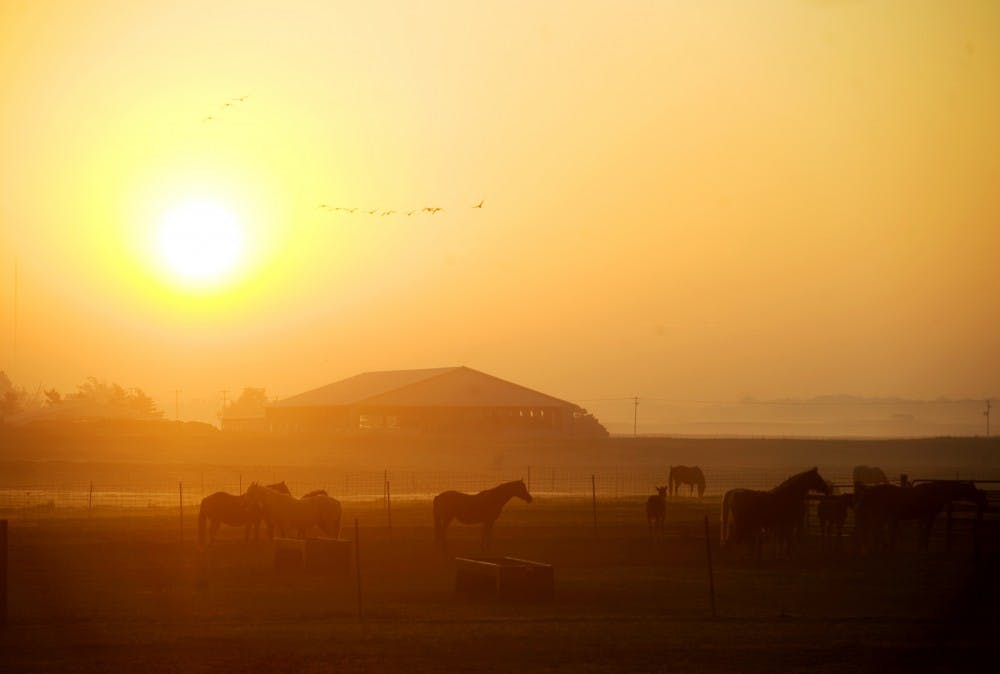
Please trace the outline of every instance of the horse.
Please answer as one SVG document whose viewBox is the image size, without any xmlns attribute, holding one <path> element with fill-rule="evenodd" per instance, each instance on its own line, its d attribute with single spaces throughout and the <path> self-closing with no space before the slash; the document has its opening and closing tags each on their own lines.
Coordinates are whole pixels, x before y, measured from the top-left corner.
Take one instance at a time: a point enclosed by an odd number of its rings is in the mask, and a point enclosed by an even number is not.
<svg viewBox="0 0 1000 674">
<path fill-rule="evenodd" d="M 890 551 L 894 549 L 898 538 L 900 521 L 916 520 L 921 528 L 917 548 L 925 551 L 929 546 L 929 537 L 936 517 L 946 505 L 954 501 L 969 501 L 978 507 L 977 517 L 981 516 L 987 507 L 986 494 L 967 481 L 941 481 L 921 483 L 912 487 L 902 487 L 890 484 L 883 484 L 867 487 L 861 490 L 856 515 L 856 541 L 858 550 L 866 549 L 871 555 L 881 547 L 883 531 L 888 528 L 888 546 Z"/>
<path fill-rule="evenodd" d="M 889 482 L 883 470 L 878 467 L 872 467 L 864 465 L 858 465 L 853 468 L 852 476 L 854 484 L 870 485 L 884 484 Z"/>
<path fill-rule="evenodd" d="M 705 489 L 705 477 L 700 467 L 696 466 L 691 467 L 680 465 L 670 467 L 668 482 L 671 496 L 674 495 L 682 484 L 686 484 L 690 486 L 690 490 L 689 495 L 692 495 L 696 485 L 698 489 L 699 498 L 703 497 Z"/>
<path fill-rule="evenodd" d="M 442 551 L 448 549 L 445 536 L 448 525 L 454 518 L 465 525 L 483 523 L 482 550 L 487 552 L 492 542 L 492 532 L 494 524 L 500 514 L 502 509 L 511 498 L 517 497 L 529 503 L 533 500 L 522 479 L 501 484 L 496 487 L 472 495 L 454 491 L 446 491 L 439 494 L 433 499 L 433 513 L 435 536 L 435 541 Z"/>
<path fill-rule="evenodd" d="M 646 504 L 646 513 L 650 534 L 653 535 L 658 531 L 662 536 L 664 529 L 664 524 L 666 512 L 666 500 L 667 486 L 655 487 L 657 494 L 648 497 Z"/>
<path fill-rule="evenodd" d="M 258 505 L 266 517 L 278 531 L 279 536 L 284 537 L 289 530 L 297 531 L 299 537 L 304 538 L 310 527 L 317 526 L 327 537 L 335 539 L 340 535 L 342 510 L 340 502 L 327 495 L 317 495 L 296 499 L 290 495 L 281 493 L 252 482 L 245 495 L 254 503 Z"/>
<path fill-rule="evenodd" d="M 854 508 L 855 502 L 855 495 L 851 493 L 826 496 L 819 501 L 817 508 L 817 513 L 824 542 L 835 533 L 839 544 L 846 519 L 849 510 Z"/>
<path fill-rule="evenodd" d="M 245 538 L 248 543 L 252 526 L 254 534 L 254 540 L 258 540 L 259 532 L 260 510 L 243 495 L 235 495 L 220 491 L 203 498 L 200 505 L 198 520 L 198 543 L 200 548 L 205 548 L 205 522 L 209 521 L 209 543 L 213 542 L 220 525 L 225 524 L 232 526 L 245 526 Z"/>
<path fill-rule="evenodd" d="M 324 496 L 328 496 L 327 490 L 323 489 L 316 489 L 305 494 L 302 498 L 308 498 L 320 495 Z"/>
<path fill-rule="evenodd" d="M 801 525 L 807 492 L 816 491 L 829 495 L 830 487 L 815 467 L 791 477 L 770 491 L 762 491 L 746 489 L 736 489 L 728 491 L 723 498 L 720 539 L 723 546 L 744 542 L 751 544 L 756 557 L 760 557 L 760 547 L 764 533 L 772 533 L 779 548 L 784 545 L 789 556 L 794 533 Z"/>
</svg>

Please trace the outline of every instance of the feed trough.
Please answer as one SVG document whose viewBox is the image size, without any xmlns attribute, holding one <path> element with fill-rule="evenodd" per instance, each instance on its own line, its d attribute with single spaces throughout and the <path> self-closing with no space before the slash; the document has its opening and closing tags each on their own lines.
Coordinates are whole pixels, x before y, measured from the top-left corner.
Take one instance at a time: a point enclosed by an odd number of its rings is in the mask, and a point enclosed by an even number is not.
<svg viewBox="0 0 1000 674">
<path fill-rule="evenodd" d="M 492 557 L 488 558 L 456 558 L 456 592 L 461 595 L 473 598 L 509 601 L 544 601 L 551 600 L 554 594 L 554 568 L 548 564 L 511 557 Z"/>
</svg>

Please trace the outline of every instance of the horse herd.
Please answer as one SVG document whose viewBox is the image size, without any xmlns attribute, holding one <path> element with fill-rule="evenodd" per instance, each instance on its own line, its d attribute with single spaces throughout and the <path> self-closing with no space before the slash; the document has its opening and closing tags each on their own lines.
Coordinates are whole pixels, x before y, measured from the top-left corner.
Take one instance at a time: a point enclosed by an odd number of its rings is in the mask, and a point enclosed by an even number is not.
<svg viewBox="0 0 1000 674">
<path fill-rule="evenodd" d="M 913 485 L 903 475 L 899 485 L 890 484 L 881 468 L 858 466 L 853 471 L 854 493 L 834 494 L 834 487 L 814 468 L 792 476 L 771 490 L 731 489 L 724 494 L 721 507 L 720 542 L 725 547 L 747 546 L 757 558 L 765 541 L 773 542 L 778 553 L 790 555 L 793 542 L 803 533 L 807 519 L 809 493 L 821 494 L 816 509 L 824 542 L 840 541 L 849 510 L 855 510 L 855 524 L 853 539 L 857 553 L 872 555 L 887 547 L 891 550 L 896 547 L 902 522 L 915 521 L 919 529 L 919 549 L 927 549 L 934 520 L 950 503 L 963 502 L 975 504 L 977 521 L 988 508 L 987 494 L 969 481 L 931 481 Z M 665 512 L 665 487 L 657 487 L 657 495 L 648 497 L 646 510 L 650 531 L 662 531 Z M 673 492 L 674 467 L 669 481 Z M 704 489 L 704 479 L 701 475 L 700 492 Z M 683 475 L 692 469 L 681 467 Z"/>
<path fill-rule="evenodd" d="M 874 554 L 886 546 L 894 549 L 902 521 L 917 521 L 920 531 L 919 546 L 926 549 L 935 518 L 951 502 L 962 501 L 974 504 L 980 519 L 988 506 L 986 494 L 967 481 L 923 482 L 914 486 L 904 479 L 901 485 L 890 484 L 881 469 L 858 466 L 854 472 L 854 493 L 834 494 L 834 488 L 815 467 L 792 476 L 771 490 L 731 489 L 724 494 L 721 505 L 720 540 L 724 548 L 746 547 L 758 558 L 765 543 L 774 543 L 777 553 L 791 555 L 792 544 L 804 533 L 810 493 L 821 494 L 816 510 L 824 540 L 839 540 L 850 509 L 854 511 L 854 542 L 858 553 Z M 241 496 L 218 491 L 202 500 L 198 525 L 199 546 L 205 546 L 205 524 L 209 524 L 208 539 L 211 543 L 220 525 L 244 526 L 248 542 L 252 531 L 256 540 L 261 522 L 265 522 L 269 536 L 304 535 L 314 526 L 330 539 L 339 537 L 342 513 L 340 502 L 320 489 L 294 499 L 284 482 L 265 486 L 253 482 Z M 533 502 L 524 480 L 515 480 L 472 495 L 448 490 L 433 498 L 434 543 L 439 549 L 446 550 L 446 531 L 453 519 L 464 524 L 482 524 L 482 550 L 489 550 L 494 525 L 506 503 L 514 497 Z M 648 498 L 644 508 L 651 535 L 662 534 L 667 511 L 666 494 L 677 494 L 683 484 L 702 497 L 705 490 L 705 477 L 700 467 L 672 466 L 667 485 L 656 487 L 657 494 Z"/>
</svg>

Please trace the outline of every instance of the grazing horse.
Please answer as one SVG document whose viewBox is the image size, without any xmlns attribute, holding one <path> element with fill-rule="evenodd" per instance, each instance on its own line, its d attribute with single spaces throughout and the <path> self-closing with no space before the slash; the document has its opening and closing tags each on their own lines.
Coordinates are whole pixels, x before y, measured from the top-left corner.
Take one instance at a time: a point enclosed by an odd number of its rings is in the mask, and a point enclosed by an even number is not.
<svg viewBox="0 0 1000 674">
<path fill-rule="evenodd" d="M 794 532 L 801 524 L 805 503 L 805 495 L 813 490 L 829 495 L 830 489 L 828 483 L 819 475 L 817 467 L 790 477 L 778 486 L 769 491 L 742 489 L 731 490 L 724 495 L 721 519 L 721 542 L 724 546 L 737 543 L 749 543 L 758 558 L 764 533 L 771 533 L 779 547 L 784 545 L 789 556 Z"/>
<path fill-rule="evenodd" d="M 650 534 L 653 535 L 658 531 L 662 536 L 664 529 L 664 524 L 666 512 L 666 500 L 667 486 L 655 487 L 657 494 L 648 497 L 646 504 L 646 513 Z"/>
<path fill-rule="evenodd" d="M 824 542 L 827 543 L 829 537 L 836 535 L 839 546 L 843 529 L 849 510 L 854 508 L 855 500 L 855 495 L 850 493 L 827 496 L 821 499 L 817 507 L 817 513 Z"/>
<path fill-rule="evenodd" d="M 496 487 L 472 495 L 454 491 L 445 491 L 436 496 L 433 501 L 433 513 L 435 533 L 435 541 L 442 551 L 447 549 L 445 535 L 448 526 L 453 518 L 464 524 L 483 524 L 482 549 L 487 552 L 492 542 L 492 529 L 504 506 L 511 498 L 517 497 L 531 504 L 532 499 L 522 479 L 501 484 Z"/>
<path fill-rule="evenodd" d="M 247 489 L 246 496 L 261 509 L 265 517 L 277 529 L 279 536 L 284 537 L 288 531 L 297 531 L 299 538 L 304 538 L 311 527 L 316 526 L 329 538 L 338 538 L 340 533 L 342 509 L 339 501 L 326 495 L 317 495 L 296 499 L 290 495 L 281 493 L 253 482 Z"/>
<path fill-rule="evenodd" d="M 942 481 L 922 483 L 910 488 L 888 484 L 881 484 L 861 489 L 856 515 L 856 532 L 858 548 L 867 550 L 871 555 L 881 547 L 883 532 L 888 528 L 888 548 L 893 550 L 897 541 L 900 521 L 915 520 L 920 524 L 919 549 L 927 549 L 934 520 L 945 506 L 953 501 L 966 501 L 974 503 L 978 508 L 977 518 L 985 511 L 987 505 L 985 493 L 975 487 L 971 481 Z"/>
<path fill-rule="evenodd" d="M 213 542 L 220 525 L 225 524 L 232 526 L 245 526 L 245 539 L 249 542 L 251 526 L 254 532 L 254 539 L 257 540 L 259 532 L 260 512 L 258 508 L 243 495 L 235 495 L 220 491 L 203 498 L 200 505 L 198 521 L 198 540 L 200 549 L 205 547 L 205 522 L 209 521 L 209 543 Z"/>
<path fill-rule="evenodd" d="M 694 489 L 697 485 L 699 498 L 703 497 L 705 489 L 705 477 L 700 467 L 696 466 L 686 466 L 680 465 L 670 467 L 668 482 L 671 496 L 675 495 L 682 484 L 686 484 L 690 486 L 690 490 L 689 495 L 693 495 Z"/>
<path fill-rule="evenodd" d="M 854 466 L 852 475 L 854 484 L 870 485 L 883 484 L 889 483 L 883 470 L 878 467 L 872 467 L 864 465 Z"/>
</svg>

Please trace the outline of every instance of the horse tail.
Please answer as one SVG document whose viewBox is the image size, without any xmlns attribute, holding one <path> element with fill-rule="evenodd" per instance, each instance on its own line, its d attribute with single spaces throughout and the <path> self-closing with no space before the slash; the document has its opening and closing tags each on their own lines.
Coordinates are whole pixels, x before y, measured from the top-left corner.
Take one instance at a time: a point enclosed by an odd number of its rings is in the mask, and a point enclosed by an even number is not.
<svg viewBox="0 0 1000 674">
<path fill-rule="evenodd" d="M 697 485 L 699 492 L 699 498 L 703 496 L 706 487 L 706 483 L 705 479 L 704 474 L 700 467 L 696 468 Z"/>
<path fill-rule="evenodd" d="M 728 537 L 727 535 L 728 515 L 728 511 L 731 506 L 731 499 L 732 491 L 727 491 L 724 495 L 721 512 L 720 533 L 720 545 L 726 545 Z"/>
<path fill-rule="evenodd" d="M 207 515 L 205 507 L 205 502 L 203 499 L 199 507 L 198 527 L 198 542 L 199 548 L 205 548 L 205 522 L 207 518 Z"/>
<path fill-rule="evenodd" d="M 339 539 L 342 528 L 342 507 L 339 501 L 334 499 L 331 508 L 331 520 L 327 534 L 332 538 Z"/>
</svg>

